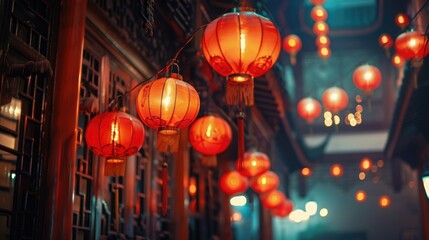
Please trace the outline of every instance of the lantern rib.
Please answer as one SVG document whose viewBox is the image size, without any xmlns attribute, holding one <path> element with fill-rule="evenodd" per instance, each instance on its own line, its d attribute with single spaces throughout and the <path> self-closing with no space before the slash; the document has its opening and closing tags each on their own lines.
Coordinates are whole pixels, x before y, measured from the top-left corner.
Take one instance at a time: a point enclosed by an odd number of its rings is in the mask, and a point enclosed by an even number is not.
<svg viewBox="0 0 429 240">
<path fill-rule="evenodd" d="M 225 53 L 224 55 L 221 45 L 220 47 L 219 34 L 219 21 L 220 21 L 219 19 L 216 23 L 216 40 L 218 41 L 216 41 L 218 45 L 218 48 L 221 54 L 223 59 L 226 60 L 226 58 Z M 224 61 L 228 64 L 232 71 L 233 71 L 233 68 L 229 62 L 230 61 Z M 230 73 L 226 75 L 232 74 Z M 207 47 L 206 49 L 208 49 Z"/>
<path fill-rule="evenodd" d="M 177 91 L 178 87 L 177 86 L 177 82 L 181 80 L 174 79 L 175 87 L 174 102 L 173 107 L 174 105 L 169 121 L 167 122 L 167 126 L 170 125 L 175 113 L 176 109 L 177 96 Z M 165 84 L 164 85 L 165 87 Z"/>
<path fill-rule="evenodd" d="M 112 156 L 116 156 L 115 147 L 115 143 L 114 139 L 117 137 L 118 137 L 119 140 L 119 136 L 117 136 L 116 137 L 117 131 L 117 119 L 118 117 L 116 113 L 114 120 L 114 128 L 113 132 L 114 136 L 111 136 L 112 150 Z"/>
<path fill-rule="evenodd" d="M 262 45 L 264 37 L 264 29 L 265 31 L 261 18 L 259 17 L 257 18 L 260 24 L 261 32 L 261 36 L 259 44 L 259 48 L 257 53 L 255 57 L 255 59 L 256 61 L 259 56 L 260 52 L 262 48 Z"/>
<path fill-rule="evenodd" d="M 159 104 L 159 109 L 160 117 L 159 122 L 162 123 L 162 110 L 163 102 L 164 92 L 165 86 L 169 78 L 166 78 L 166 79 L 163 84 L 160 98 L 161 102 L 160 106 Z M 166 125 L 168 125 L 168 122 L 166 122 Z M 161 127 L 163 126 L 158 126 Z"/>
<path fill-rule="evenodd" d="M 188 95 L 186 96 L 188 96 L 188 100 L 186 101 L 187 103 L 187 107 L 185 112 L 183 116 L 187 116 L 190 106 L 190 95 L 191 95 L 189 86 L 187 86 Z M 177 126 L 181 125 L 184 120 L 183 118 L 179 121 L 179 125 L 178 123 Z"/>
<path fill-rule="evenodd" d="M 238 68 L 240 73 L 240 69 L 241 70 L 243 66 L 242 61 L 242 55 L 241 48 L 242 50 L 241 41 L 241 22 L 240 13 L 237 14 L 238 22 L 239 36 L 238 40 L 240 52 L 239 57 L 239 66 Z"/>
<path fill-rule="evenodd" d="M 100 150 L 102 154 L 104 152 L 102 151 L 103 149 L 101 145 L 101 134 L 98 134 L 98 143 L 97 145 L 101 147 Z M 104 118 L 106 117 L 104 116 L 103 116 L 100 121 L 98 125 L 98 133 L 102 132 L 101 131 L 101 123 L 102 123 Z"/>
<path fill-rule="evenodd" d="M 151 89 L 154 83 L 153 82 L 149 84 L 148 96 L 147 97 L 147 103 L 149 116 L 152 120 L 151 106 L 150 103 L 151 95 L 150 97 L 151 93 Z M 144 102 L 144 99 L 143 100 Z"/>
</svg>

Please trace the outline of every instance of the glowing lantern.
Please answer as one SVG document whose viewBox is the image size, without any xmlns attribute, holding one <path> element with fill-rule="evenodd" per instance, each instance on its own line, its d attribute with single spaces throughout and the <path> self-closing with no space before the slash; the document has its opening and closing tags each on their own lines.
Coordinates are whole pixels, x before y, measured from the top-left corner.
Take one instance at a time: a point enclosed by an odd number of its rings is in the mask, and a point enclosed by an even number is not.
<svg viewBox="0 0 429 240">
<path fill-rule="evenodd" d="M 405 64 L 406 60 L 403 59 L 403 58 L 396 54 L 394 54 L 392 58 L 392 63 L 395 67 L 400 68 L 402 68 Z"/>
<path fill-rule="evenodd" d="M 244 192 L 248 187 L 248 180 L 237 171 L 233 170 L 228 172 L 227 172 L 222 175 L 219 181 L 219 186 L 222 191 L 227 194 L 232 195 L 238 194 Z"/>
<path fill-rule="evenodd" d="M 272 214 L 277 217 L 287 217 L 291 213 L 294 208 L 293 204 L 289 199 L 285 199 L 282 204 L 278 207 L 272 210 Z"/>
<path fill-rule="evenodd" d="M 318 49 L 318 54 L 320 58 L 324 59 L 328 59 L 331 55 L 331 51 L 329 47 L 322 47 Z"/>
<path fill-rule="evenodd" d="M 406 14 L 400 13 L 396 15 L 395 20 L 395 24 L 402 29 L 403 29 L 408 26 L 409 22 L 409 18 Z"/>
<path fill-rule="evenodd" d="M 234 12 L 225 14 L 208 24 L 204 32 L 202 39 L 202 44 L 203 54 L 213 69 L 221 75 L 227 77 L 226 102 L 231 105 L 243 104 L 250 107 L 254 103 L 253 94 L 253 78 L 265 74 L 275 63 L 279 55 L 281 47 L 281 38 L 278 30 L 270 20 L 255 13 L 248 8 L 239 8 Z"/>
<path fill-rule="evenodd" d="M 290 54 L 290 60 L 292 65 L 294 65 L 296 62 L 296 53 L 300 51 L 302 47 L 302 43 L 300 38 L 296 35 L 295 34 L 291 34 L 287 36 L 286 36 L 283 41 L 283 50 Z"/>
<path fill-rule="evenodd" d="M 255 178 L 251 181 L 251 186 L 254 191 L 260 194 L 268 192 L 277 188 L 279 184 L 279 180 L 278 175 L 271 171 L 266 171 L 268 172 L 263 173 Z"/>
<path fill-rule="evenodd" d="M 379 45 L 385 49 L 386 55 L 387 56 L 389 57 L 390 55 L 389 49 L 391 48 L 393 44 L 393 40 L 391 36 L 388 34 L 384 33 L 379 36 Z"/>
<path fill-rule="evenodd" d="M 134 117 L 124 112 L 115 111 L 113 112 L 107 112 L 97 115 L 90 120 L 86 129 L 85 136 L 86 143 L 95 154 L 106 159 L 105 175 L 110 176 L 119 176 L 124 174 L 125 165 L 124 160 L 128 157 L 137 153 L 143 144 L 144 142 L 144 128 L 142 123 Z"/>
<path fill-rule="evenodd" d="M 268 209 L 274 209 L 280 206 L 286 199 L 285 195 L 281 191 L 277 190 L 273 190 L 263 195 L 261 195 L 261 201 L 263 206 Z"/>
<path fill-rule="evenodd" d="M 232 139 L 232 133 L 231 129 L 229 125 L 226 121 L 219 117 L 213 115 L 209 115 L 200 118 L 196 120 L 191 126 L 189 130 L 189 139 L 190 143 L 195 150 L 203 154 L 204 156 L 202 160 L 204 165 L 209 166 L 216 166 L 216 159 L 215 155 L 220 153 L 224 151 L 230 144 Z"/>
<path fill-rule="evenodd" d="M 370 159 L 368 158 L 363 158 L 360 163 L 360 167 L 362 171 L 366 171 L 370 169 L 372 165 L 372 163 Z"/>
<path fill-rule="evenodd" d="M 367 94 L 371 94 L 371 92 L 377 88 L 378 88 L 381 83 L 382 79 L 382 77 L 381 73 L 378 68 L 375 67 L 367 64 L 360 66 L 356 68 L 353 74 L 353 81 L 356 87 L 362 90 Z"/>
<path fill-rule="evenodd" d="M 200 100 L 197 92 L 191 85 L 183 81 L 180 74 L 172 73 L 170 77 L 164 77 L 151 82 L 143 86 L 139 91 L 136 104 L 138 114 L 141 120 L 148 126 L 158 131 L 157 144 L 157 150 L 161 152 L 165 152 L 169 149 L 170 152 L 177 152 L 179 139 L 179 129 L 189 126 L 198 115 L 200 104 Z"/>
<path fill-rule="evenodd" d="M 316 35 L 327 35 L 329 33 L 329 29 L 328 25 L 324 22 L 322 21 L 319 21 L 315 22 L 315 23 L 313 27 L 313 33 Z"/>
<path fill-rule="evenodd" d="M 242 165 L 240 166 L 240 162 L 237 162 L 237 166 L 236 167 L 239 172 L 244 176 L 249 177 L 254 177 L 259 175 L 267 171 L 270 167 L 270 161 L 267 155 L 261 152 L 260 152 L 253 150 L 252 150 L 245 152 L 243 161 L 241 163 Z"/>
<path fill-rule="evenodd" d="M 325 21 L 327 19 L 328 15 L 328 14 L 325 8 L 320 5 L 315 5 L 311 11 L 311 18 L 315 21 Z"/>
<path fill-rule="evenodd" d="M 344 109 L 348 106 L 348 96 L 346 92 L 342 89 L 337 87 L 333 87 L 326 89 L 323 93 L 322 98 L 322 102 L 325 108 L 330 111 L 334 113 L 336 113 Z"/>
<path fill-rule="evenodd" d="M 389 207 L 391 202 L 390 198 L 388 196 L 384 195 L 379 198 L 379 203 L 380 207 L 385 208 Z"/>
<path fill-rule="evenodd" d="M 326 0 L 310 0 L 310 4 L 311 3 L 315 5 L 319 5 L 324 4 Z"/>
<path fill-rule="evenodd" d="M 398 55 L 404 59 L 407 60 L 418 58 L 423 58 L 427 53 L 425 47 L 427 40 L 427 38 L 423 33 L 419 32 L 406 32 L 401 34 L 396 38 L 395 43 L 395 50 Z"/>
<path fill-rule="evenodd" d="M 301 174 L 304 176 L 310 176 L 312 172 L 310 168 L 304 167 L 306 168 L 302 168 L 301 170 Z"/>
<path fill-rule="evenodd" d="M 330 169 L 330 171 L 331 175 L 335 177 L 339 177 L 343 175 L 343 169 L 342 165 L 338 164 L 333 164 Z"/>
<path fill-rule="evenodd" d="M 321 115 L 322 108 L 321 107 L 320 103 L 316 100 L 310 97 L 308 97 L 299 101 L 297 107 L 297 112 L 300 117 L 304 119 L 309 123 L 312 123 L 315 119 Z"/>
<path fill-rule="evenodd" d="M 316 45 L 319 49 L 323 47 L 329 47 L 330 45 L 330 40 L 328 36 L 326 35 L 319 35 L 317 36 L 315 41 Z"/>
<path fill-rule="evenodd" d="M 355 197 L 356 201 L 360 202 L 364 202 L 365 201 L 367 196 L 365 191 L 360 190 L 356 192 Z"/>
</svg>

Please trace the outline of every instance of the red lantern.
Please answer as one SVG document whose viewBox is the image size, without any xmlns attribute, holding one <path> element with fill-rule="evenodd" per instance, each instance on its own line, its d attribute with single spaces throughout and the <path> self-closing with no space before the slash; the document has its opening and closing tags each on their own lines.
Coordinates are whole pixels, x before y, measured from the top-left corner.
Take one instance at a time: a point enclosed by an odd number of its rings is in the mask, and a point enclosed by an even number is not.
<svg viewBox="0 0 429 240">
<path fill-rule="evenodd" d="M 328 14 L 325 8 L 320 5 L 315 5 L 311 11 L 311 18 L 315 21 L 325 21 L 327 19 L 328 15 Z"/>
<path fill-rule="evenodd" d="M 423 33 L 419 32 L 406 32 L 401 34 L 396 38 L 395 43 L 395 49 L 396 53 L 404 59 L 407 60 L 418 58 L 420 59 L 424 57 L 427 53 L 427 49 L 425 49 L 427 38 Z"/>
<path fill-rule="evenodd" d="M 402 68 L 405 64 L 406 60 L 403 59 L 403 58 L 396 54 L 394 54 L 392 58 L 392 63 L 395 67 L 400 68 Z"/>
<path fill-rule="evenodd" d="M 278 175 L 271 171 L 265 171 L 267 172 L 261 174 L 251 181 L 251 186 L 254 191 L 260 194 L 268 192 L 277 188 L 279 184 L 279 180 Z"/>
<path fill-rule="evenodd" d="M 284 202 L 286 198 L 282 191 L 277 190 L 273 190 L 261 196 L 261 201 L 263 206 L 268 209 L 274 209 L 278 207 Z"/>
<path fill-rule="evenodd" d="M 170 77 L 164 77 L 151 82 L 143 86 L 139 92 L 136 103 L 137 111 L 141 120 L 148 126 L 158 131 L 157 150 L 163 152 L 177 152 L 179 139 L 179 129 L 189 126 L 194 120 L 198 114 L 200 105 L 200 100 L 197 92 L 191 85 L 183 81 L 180 74 L 172 73 Z"/>
<path fill-rule="evenodd" d="M 380 86 L 382 80 L 382 76 L 381 73 L 378 68 L 375 67 L 367 64 L 360 66 L 356 68 L 353 74 L 353 81 L 356 87 L 362 90 L 368 94 L 369 94 L 374 90 Z"/>
<path fill-rule="evenodd" d="M 189 130 L 189 139 L 190 143 L 194 149 L 201 153 L 205 155 L 203 158 L 203 162 L 207 166 L 216 166 L 216 159 L 214 155 L 218 154 L 222 152 L 230 145 L 232 137 L 232 133 L 231 129 L 229 125 L 226 121 L 219 117 L 213 115 L 209 115 L 200 118 L 195 121 L 191 126 Z"/>
<path fill-rule="evenodd" d="M 232 195 L 238 194 L 244 192 L 248 187 L 248 180 L 237 171 L 233 170 L 228 172 L 227 172 L 222 175 L 219 181 L 219 186 L 222 191 L 227 194 Z"/>
<path fill-rule="evenodd" d="M 331 55 L 331 49 L 328 47 L 322 47 L 318 49 L 318 54 L 320 58 L 324 59 L 328 59 Z"/>
<path fill-rule="evenodd" d="M 294 34 L 289 34 L 291 35 L 286 36 L 283 41 L 283 50 L 290 54 L 291 65 L 292 64 L 293 66 L 296 62 L 296 53 L 300 51 L 302 47 L 302 43 L 300 37 Z"/>
<path fill-rule="evenodd" d="M 312 123 L 315 119 L 321 115 L 322 108 L 321 107 L 320 103 L 316 100 L 310 97 L 308 97 L 299 101 L 297 107 L 297 112 L 300 117 L 304 119 L 309 123 Z"/>
<path fill-rule="evenodd" d="M 315 42 L 317 47 L 320 49 L 320 48 L 324 47 L 328 48 L 330 45 L 330 40 L 328 36 L 326 35 L 318 35 L 316 38 Z"/>
<path fill-rule="evenodd" d="M 106 168 L 105 175 L 123 175 L 124 171 L 124 160 L 128 157 L 137 153 L 143 144 L 144 142 L 144 128 L 142 123 L 134 117 L 124 112 L 115 111 L 113 112 L 106 112 L 95 116 L 88 124 L 85 134 L 86 143 L 95 154 L 106 159 Z"/>
<path fill-rule="evenodd" d="M 326 0 L 310 0 L 310 4 L 311 3 L 315 5 L 319 5 L 324 4 Z"/>
<path fill-rule="evenodd" d="M 293 204 L 289 199 L 285 199 L 282 204 L 278 207 L 272 210 L 272 214 L 277 217 L 287 217 L 291 213 L 294 208 Z"/>
<path fill-rule="evenodd" d="M 330 169 L 330 171 L 331 175 L 335 177 L 339 177 L 343 175 L 343 169 L 342 165 L 338 164 L 333 164 Z"/>
<path fill-rule="evenodd" d="M 406 14 L 400 13 L 396 15 L 395 20 L 395 24 L 402 29 L 403 29 L 408 26 L 409 22 L 409 18 Z"/>
<path fill-rule="evenodd" d="M 379 36 L 379 41 L 380 47 L 381 45 L 384 49 L 385 48 L 389 49 L 393 45 L 393 41 L 392 37 L 388 34 L 384 33 Z"/>
<path fill-rule="evenodd" d="M 275 26 L 270 20 L 255 13 L 245 8 L 239 8 L 237 12 L 227 13 L 208 24 L 202 38 L 202 44 L 203 54 L 213 69 L 220 74 L 227 77 L 226 102 L 231 105 L 236 105 L 242 103 L 248 106 L 252 106 L 254 102 L 253 95 L 253 78 L 265 74 L 275 63 L 279 55 L 281 46 L 281 38 L 279 32 Z"/>
<path fill-rule="evenodd" d="M 249 177 L 254 177 L 259 175 L 267 171 L 270 167 L 270 161 L 267 155 L 261 152 L 250 150 L 250 151 L 245 152 L 243 161 L 241 163 L 241 167 L 239 161 L 237 161 L 237 165 L 236 167 L 239 172 L 244 176 Z"/>
<path fill-rule="evenodd" d="M 332 87 L 327 89 L 323 92 L 322 98 L 322 102 L 325 108 L 330 111 L 334 113 L 336 113 L 344 109 L 348 106 L 348 95 L 343 89 L 336 87 Z"/>
<path fill-rule="evenodd" d="M 327 35 L 329 33 L 329 29 L 328 25 L 324 22 L 322 21 L 319 21 L 315 22 L 315 23 L 313 27 L 313 33 L 316 35 Z"/>
</svg>

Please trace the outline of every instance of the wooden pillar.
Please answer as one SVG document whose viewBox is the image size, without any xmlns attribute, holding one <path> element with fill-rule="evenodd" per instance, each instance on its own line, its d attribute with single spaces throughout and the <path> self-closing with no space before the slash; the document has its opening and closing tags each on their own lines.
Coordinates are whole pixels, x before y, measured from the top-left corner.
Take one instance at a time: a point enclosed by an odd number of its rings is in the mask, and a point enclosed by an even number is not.
<svg viewBox="0 0 429 240">
<path fill-rule="evenodd" d="M 78 134 L 77 129 L 78 107 L 82 61 L 82 55 L 84 43 L 84 38 L 87 0 L 61 0 L 59 28 L 56 60 L 54 74 L 54 83 L 53 106 L 51 124 L 51 131 L 49 151 L 49 161 L 47 181 L 50 185 L 48 187 L 48 199 L 46 203 L 45 236 L 49 239 L 61 239 L 65 240 L 72 239 L 72 231 L 73 193 L 74 187 L 77 140 Z"/>
</svg>

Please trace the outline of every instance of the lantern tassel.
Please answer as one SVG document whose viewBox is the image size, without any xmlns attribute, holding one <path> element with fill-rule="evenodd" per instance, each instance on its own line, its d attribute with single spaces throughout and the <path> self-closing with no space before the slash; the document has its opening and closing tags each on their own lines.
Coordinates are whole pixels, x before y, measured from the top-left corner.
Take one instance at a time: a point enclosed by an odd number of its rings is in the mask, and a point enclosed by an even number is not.
<svg viewBox="0 0 429 240">
<path fill-rule="evenodd" d="M 244 112 L 239 112 L 237 115 L 238 136 L 238 163 L 239 171 L 243 168 L 244 152 L 245 148 L 244 143 L 244 120 L 245 116 Z"/>
<path fill-rule="evenodd" d="M 290 61 L 291 65 L 295 65 L 296 63 L 296 53 L 290 53 Z"/>
<path fill-rule="evenodd" d="M 105 161 L 104 172 L 104 176 L 124 176 L 125 174 L 125 161 L 118 159 L 109 159 Z"/>
<path fill-rule="evenodd" d="M 217 165 L 217 159 L 216 155 L 204 155 L 201 160 L 202 165 L 208 167 L 216 167 Z"/>
<path fill-rule="evenodd" d="M 160 128 L 157 135 L 157 151 L 160 152 L 164 152 L 164 153 L 168 151 L 172 153 L 176 153 L 178 150 L 180 137 L 178 129 L 170 129 Z"/>
<path fill-rule="evenodd" d="M 118 180 L 118 176 L 115 176 L 114 193 L 115 191 L 115 213 L 116 217 L 115 222 L 115 226 L 117 235 L 118 237 L 120 233 L 119 224 L 120 217 L 119 216 L 119 195 Z"/>
<path fill-rule="evenodd" d="M 165 159 L 162 165 L 162 208 L 161 206 L 162 214 L 164 217 L 167 213 L 167 203 L 168 191 L 167 186 L 168 188 L 168 182 L 167 169 L 168 165 Z"/>
<path fill-rule="evenodd" d="M 254 80 L 252 76 L 243 74 L 233 74 L 228 77 L 226 88 L 226 103 L 229 105 L 238 105 L 242 103 L 246 106 L 250 106 L 254 105 Z"/>
</svg>

